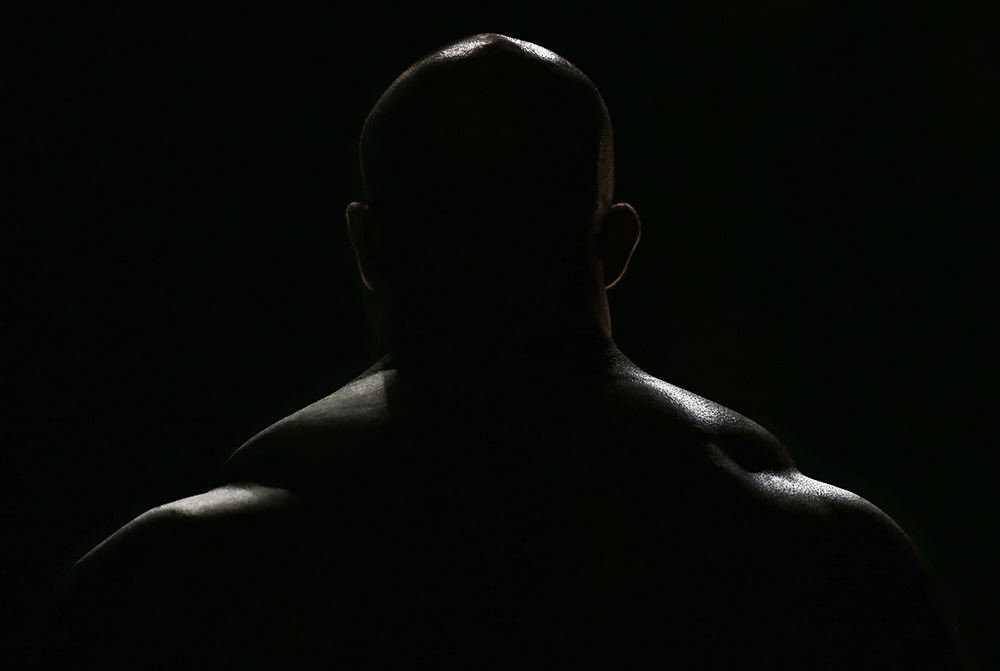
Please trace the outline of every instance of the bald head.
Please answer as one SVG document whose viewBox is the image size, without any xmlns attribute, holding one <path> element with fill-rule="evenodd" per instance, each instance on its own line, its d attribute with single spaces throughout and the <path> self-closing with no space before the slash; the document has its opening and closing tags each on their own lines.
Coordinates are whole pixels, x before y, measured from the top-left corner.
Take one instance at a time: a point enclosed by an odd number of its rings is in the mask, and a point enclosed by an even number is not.
<svg viewBox="0 0 1000 671">
<path fill-rule="evenodd" d="M 393 83 L 370 112 L 361 139 L 361 164 L 368 201 L 391 223 L 427 233 L 433 221 L 453 227 L 474 217 L 479 222 L 477 236 L 489 232 L 483 228 L 490 223 L 508 230 L 519 220 L 544 218 L 531 223 L 564 233 L 586 230 L 596 208 L 610 203 L 612 184 L 611 125 L 603 99 L 588 77 L 560 56 L 534 44 L 499 35 L 485 34 L 462 39 L 435 52 L 410 67 Z"/>
<path fill-rule="evenodd" d="M 465 315 L 492 310 L 516 295 L 523 314 L 529 304 L 564 302 L 568 294 L 584 295 L 602 271 L 594 272 L 594 235 L 608 223 L 613 189 L 612 130 L 604 100 L 589 78 L 562 57 L 537 45 L 497 34 L 481 34 L 459 40 L 421 59 L 397 78 L 371 110 L 361 135 L 360 154 L 367 204 L 352 204 L 348 212 L 352 238 L 366 285 L 385 288 L 396 312 L 427 313 L 427 305 L 450 305 Z M 625 264 L 639 233 L 636 218 L 624 253 Z"/>
</svg>

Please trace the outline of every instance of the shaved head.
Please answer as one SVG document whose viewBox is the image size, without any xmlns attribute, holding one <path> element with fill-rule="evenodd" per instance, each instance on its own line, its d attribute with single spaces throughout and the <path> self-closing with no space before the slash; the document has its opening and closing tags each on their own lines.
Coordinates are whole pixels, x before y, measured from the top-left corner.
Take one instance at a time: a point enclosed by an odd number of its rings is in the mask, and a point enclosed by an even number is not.
<svg viewBox="0 0 1000 671">
<path fill-rule="evenodd" d="M 458 333 L 477 333 L 477 339 L 523 340 L 578 324 L 585 331 L 594 323 L 609 338 L 610 326 L 605 290 L 622 275 L 640 234 L 638 217 L 628 203 L 613 204 L 612 129 L 606 105 L 592 81 L 564 58 L 538 45 L 497 34 L 478 34 L 450 44 L 417 61 L 393 82 L 369 113 L 360 141 L 360 161 L 367 203 L 352 203 L 347 210 L 348 226 L 364 283 L 378 295 L 387 340 L 423 341 L 446 334 L 453 346 Z"/>
<path fill-rule="evenodd" d="M 567 236 L 583 239 L 599 210 L 610 203 L 613 186 L 611 124 L 603 99 L 588 77 L 562 57 L 537 45 L 497 34 L 481 34 L 459 40 L 423 58 L 405 71 L 387 90 L 369 114 L 360 143 L 361 166 L 368 203 L 385 226 L 387 236 L 404 238 L 409 249 L 430 237 L 440 244 L 439 232 L 468 251 L 478 246 L 475 242 L 506 246 L 520 231 L 568 242 Z"/>
</svg>

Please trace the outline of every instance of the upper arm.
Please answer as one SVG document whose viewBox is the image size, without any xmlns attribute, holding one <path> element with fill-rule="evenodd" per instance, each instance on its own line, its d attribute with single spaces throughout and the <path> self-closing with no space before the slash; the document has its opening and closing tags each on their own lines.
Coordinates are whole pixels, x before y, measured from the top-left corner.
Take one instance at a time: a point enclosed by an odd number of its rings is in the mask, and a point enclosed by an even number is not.
<svg viewBox="0 0 1000 671">
<path fill-rule="evenodd" d="M 801 615 L 788 619 L 789 632 L 824 658 L 832 668 L 943 669 L 958 668 L 960 662 L 954 632 L 946 617 L 928 566 L 911 540 L 888 515 L 861 497 L 833 487 L 823 486 L 829 490 L 820 494 L 820 514 L 813 533 L 806 533 L 797 569 L 792 572 L 802 598 L 796 605 Z"/>
</svg>

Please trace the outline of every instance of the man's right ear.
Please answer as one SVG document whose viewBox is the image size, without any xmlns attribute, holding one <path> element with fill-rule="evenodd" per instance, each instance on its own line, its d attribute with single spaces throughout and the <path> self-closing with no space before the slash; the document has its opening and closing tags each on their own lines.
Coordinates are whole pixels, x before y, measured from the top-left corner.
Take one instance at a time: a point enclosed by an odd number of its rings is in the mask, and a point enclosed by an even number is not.
<svg viewBox="0 0 1000 671">
<path fill-rule="evenodd" d="M 365 286 L 370 290 L 375 291 L 379 281 L 377 257 L 377 244 L 375 226 L 368 206 L 356 201 L 350 203 L 346 210 L 346 215 L 349 238 L 354 251 L 360 276 Z"/>
<path fill-rule="evenodd" d="M 620 202 L 611 206 L 604 217 L 599 244 L 599 252 L 603 265 L 603 274 L 605 288 L 609 289 L 617 284 L 624 275 L 634 251 L 641 237 L 641 225 L 639 217 L 634 208 L 628 203 Z"/>
</svg>

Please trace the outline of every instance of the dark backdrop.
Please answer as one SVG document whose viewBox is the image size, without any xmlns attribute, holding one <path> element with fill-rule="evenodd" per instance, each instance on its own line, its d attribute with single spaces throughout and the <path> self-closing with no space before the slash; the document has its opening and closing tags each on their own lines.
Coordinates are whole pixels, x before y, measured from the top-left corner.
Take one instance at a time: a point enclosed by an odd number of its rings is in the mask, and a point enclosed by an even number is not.
<svg viewBox="0 0 1000 671">
<path fill-rule="evenodd" d="M 344 383 L 377 354 L 345 236 L 342 208 L 360 193 L 355 146 L 367 110 L 404 66 L 449 40 L 489 29 L 550 46 L 588 72 L 605 95 L 617 128 L 618 197 L 636 205 L 646 228 L 629 274 L 611 296 L 616 337 L 623 351 L 650 372 L 734 408 L 764 424 L 788 445 L 805 473 L 859 492 L 899 520 L 924 549 L 952 595 L 972 648 L 987 662 L 996 660 L 995 478 L 993 289 L 997 138 L 997 65 L 992 17 L 948 2 L 891 10 L 883 3 L 766 3 L 666 3 L 654 14 L 624 11 L 613 3 L 591 13 L 540 16 L 538 6 L 495 14 L 369 7 L 346 14 L 331 4 L 268 12 L 171 8 L 39 12 L 10 20 L 13 65 L 14 211 L 3 292 L 8 300 L 4 469 L 14 476 L 2 510 L 8 528 L 2 562 L 5 634 L 43 603 L 50 580 L 96 542 L 148 507 L 205 489 L 230 451 L 267 424 Z"/>
</svg>

